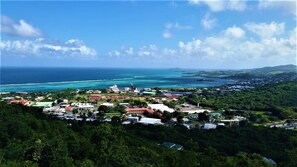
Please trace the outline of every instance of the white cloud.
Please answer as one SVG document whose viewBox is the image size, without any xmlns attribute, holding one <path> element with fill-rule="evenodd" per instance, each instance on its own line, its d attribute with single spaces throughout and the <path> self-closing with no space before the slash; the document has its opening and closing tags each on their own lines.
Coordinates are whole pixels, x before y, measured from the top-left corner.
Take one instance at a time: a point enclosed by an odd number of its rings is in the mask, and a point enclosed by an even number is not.
<svg viewBox="0 0 297 167">
<path fill-rule="evenodd" d="M 131 47 L 127 49 L 126 48 L 125 53 L 128 55 L 133 55 L 134 53 L 134 49 Z"/>
<path fill-rule="evenodd" d="M 181 25 L 180 23 L 176 22 L 174 23 L 170 22 L 166 24 L 165 25 L 165 30 L 164 30 L 162 35 L 163 37 L 164 38 L 169 39 L 167 38 L 172 38 L 173 36 L 172 31 L 188 30 L 194 29 L 192 28 L 194 27 L 187 25 Z"/>
<path fill-rule="evenodd" d="M 201 42 L 198 38 L 197 40 L 193 39 L 192 41 L 188 42 L 184 42 L 180 41 L 178 45 L 181 53 L 186 54 L 190 54 L 198 52 L 201 48 Z"/>
<path fill-rule="evenodd" d="M 200 22 L 204 29 L 208 29 L 208 30 L 213 28 L 215 25 L 217 21 L 217 19 L 213 18 L 211 18 L 209 13 L 208 13 L 202 18 L 201 22 Z"/>
<path fill-rule="evenodd" d="M 282 10 L 283 12 L 291 14 L 296 15 L 296 5 L 297 1 L 295 0 L 288 0 L 284 1 L 278 0 L 280 1 L 272 0 L 259 0 L 259 1 L 258 5 L 259 9 L 275 9 Z"/>
<path fill-rule="evenodd" d="M 245 1 L 243 0 L 230 0 L 228 4 L 227 3 L 228 7 L 227 8 L 231 10 L 243 11 L 244 10 L 247 8 L 247 5 Z"/>
<path fill-rule="evenodd" d="M 285 29 L 285 25 L 284 23 L 280 23 L 272 22 L 268 24 L 266 23 L 254 23 L 250 22 L 252 23 L 246 23 L 245 26 L 249 31 L 256 34 L 262 38 L 270 38 L 279 35 L 283 34 Z"/>
<path fill-rule="evenodd" d="M 226 35 L 232 37 L 238 38 L 242 38 L 245 34 L 245 31 L 239 27 L 233 26 L 234 27 L 230 27 L 226 29 L 225 34 Z"/>
<path fill-rule="evenodd" d="M 172 34 L 167 30 L 166 29 L 163 33 L 163 38 L 167 38 L 167 39 L 172 37 Z"/>
<path fill-rule="evenodd" d="M 179 66 L 179 62 L 188 65 L 210 68 L 215 68 L 224 66 L 226 68 L 249 68 L 257 66 L 261 66 L 285 64 L 296 64 L 296 29 L 287 32 L 287 34 L 281 37 L 270 35 L 265 35 L 265 38 L 251 37 L 245 37 L 247 28 L 246 28 L 245 24 L 242 26 L 235 26 L 229 27 L 217 34 L 203 38 L 195 39 L 188 41 L 181 41 L 177 44 L 177 48 L 160 48 L 155 45 L 148 45 L 134 49 L 135 51 L 132 57 L 133 60 L 157 62 L 160 64 L 168 63 L 169 60 L 178 64 L 174 64 Z M 119 58 L 127 58 L 126 48 L 119 49 Z M 269 23 L 253 23 L 257 25 L 259 24 L 270 25 Z M 274 23 L 278 25 L 282 23 Z M 113 52 L 114 57 L 116 52 Z"/>
<path fill-rule="evenodd" d="M 96 50 L 95 50 L 84 45 L 83 41 L 78 40 L 76 39 L 72 39 L 67 41 L 63 43 L 55 41 L 46 40 L 41 38 L 39 38 L 35 40 L 17 40 L 13 41 L 7 40 L 1 40 L 0 45 L 1 54 L 7 56 L 13 55 L 18 56 L 16 55 L 25 56 L 42 56 L 55 57 L 53 56 L 60 57 L 67 57 L 71 56 L 82 57 L 93 57 L 97 55 Z"/>
<path fill-rule="evenodd" d="M 37 28 L 34 27 L 28 23 L 24 20 L 20 20 L 17 22 L 7 16 L 1 15 L 1 33 L 11 35 L 26 37 L 40 37 L 42 36 L 42 32 Z"/>
<path fill-rule="evenodd" d="M 290 37 L 286 38 L 279 38 L 272 36 L 270 36 L 264 39 L 242 38 L 238 38 L 244 36 L 244 31 L 241 27 L 233 27 L 226 28 L 221 35 L 211 36 L 204 39 L 193 39 L 192 41 L 184 42 L 179 42 L 179 55 L 183 55 L 183 57 L 191 57 L 197 61 L 207 62 L 210 64 L 215 63 L 224 64 L 229 63 L 228 64 L 236 66 L 239 68 L 258 65 L 263 66 L 268 65 L 291 64 L 295 64 L 296 58 L 296 29 L 290 33 Z M 234 40 L 235 37 L 238 40 Z M 234 68 L 231 65 L 230 68 Z"/>
<path fill-rule="evenodd" d="M 245 10 L 247 7 L 246 2 L 242 0 L 223 0 L 225 1 L 219 0 L 189 0 L 189 3 L 192 5 L 207 5 L 210 10 L 210 11 L 214 12 L 218 12 L 226 10 L 230 10 L 241 11 Z"/>
<path fill-rule="evenodd" d="M 131 48 L 131 47 L 127 49 L 126 47 L 122 47 L 121 49 L 109 52 L 108 53 L 109 56 L 114 57 L 118 57 L 116 58 L 123 57 L 131 57 L 131 55 L 135 58 L 140 58 L 138 57 L 146 58 L 150 58 L 159 59 L 163 57 L 170 56 L 174 56 L 177 54 L 176 50 L 165 48 L 161 49 L 156 46 L 157 45 L 145 45 L 137 49 Z"/>
<path fill-rule="evenodd" d="M 173 23 L 170 22 L 165 25 L 166 29 L 170 29 L 185 30 L 189 30 L 193 28 L 192 26 L 186 25 L 181 25 L 177 22 Z"/>
</svg>

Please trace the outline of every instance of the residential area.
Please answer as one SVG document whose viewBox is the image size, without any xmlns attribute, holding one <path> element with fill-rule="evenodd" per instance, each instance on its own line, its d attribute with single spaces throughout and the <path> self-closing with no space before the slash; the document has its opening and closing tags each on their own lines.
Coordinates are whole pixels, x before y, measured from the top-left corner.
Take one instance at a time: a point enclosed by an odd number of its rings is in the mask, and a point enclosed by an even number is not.
<svg viewBox="0 0 297 167">
<path fill-rule="evenodd" d="M 197 128 L 205 130 L 209 130 L 228 127 L 237 126 L 244 124 L 249 121 L 246 115 L 238 113 L 229 116 L 227 111 L 216 109 L 209 107 L 203 107 L 198 104 L 194 106 L 186 97 L 198 96 L 204 99 L 203 92 L 216 92 L 221 93 L 222 88 L 211 88 L 180 90 L 172 90 L 152 88 L 138 89 L 132 84 L 130 86 L 121 89 L 114 85 L 104 90 L 70 90 L 59 92 L 37 93 L 29 93 L 25 92 L 9 93 L 1 92 L 1 100 L 11 104 L 18 104 L 35 107 L 42 108 L 43 112 L 56 118 L 62 120 L 69 121 L 73 120 L 91 122 L 95 121 L 104 122 L 117 122 L 124 125 L 133 124 L 151 125 L 172 126 L 183 126 L 188 129 Z M 297 129 L 297 120 L 292 120 L 283 123 L 272 122 L 264 125 L 267 127 L 280 127 L 288 129 Z M 232 90 L 237 92 L 237 89 Z"/>
</svg>

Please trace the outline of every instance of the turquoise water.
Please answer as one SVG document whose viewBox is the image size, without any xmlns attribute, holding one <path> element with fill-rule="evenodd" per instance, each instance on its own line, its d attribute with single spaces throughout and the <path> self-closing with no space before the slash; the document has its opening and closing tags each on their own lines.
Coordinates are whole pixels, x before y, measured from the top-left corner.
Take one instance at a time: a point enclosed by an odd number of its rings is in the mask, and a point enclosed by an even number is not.
<svg viewBox="0 0 297 167">
<path fill-rule="evenodd" d="M 186 72 L 190 72 L 194 70 L 188 70 L 158 69 L 119 69 L 97 68 L 1 68 L 1 83 L 0 92 L 13 92 L 24 91 L 28 92 L 41 91 L 50 91 L 68 89 L 90 89 L 107 88 L 112 85 L 117 85 L 121 88 L 126 87 L 132 84 L 139 88 L 152 88 L 156 87 L 163 88 L 181 88 L 204 87 L 209 87 L 218 86 L 233 82 L 230 80 L 212 78 L 212 81 L 197 81 L 198 77 L 188 76 L 182 75 Z"/>
</svg>

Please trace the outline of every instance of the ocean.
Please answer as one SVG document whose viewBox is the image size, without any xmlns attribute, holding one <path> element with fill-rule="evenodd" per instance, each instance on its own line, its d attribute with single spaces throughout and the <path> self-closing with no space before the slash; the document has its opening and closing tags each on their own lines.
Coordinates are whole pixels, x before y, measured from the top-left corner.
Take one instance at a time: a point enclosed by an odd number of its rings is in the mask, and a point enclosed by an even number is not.
<svg viewBox="0 0 297 167">
<path fill-rule="evenodd" d="M 202 77 L 198 77 L 186 75 L 184 74 L 188 72 L 193 72 L 196 70 L 172 69 L 132 69 L 110 68 L 49 68 L 9 67 L 1 67 L 0 78 L 0 92 L 22 92 L 51 91 L 69 89 L 92 89 L 107 88 L 112 85 L 116 85 L 121 88 L 127 87 L 132 84 L 139 88 L 152 88 L 156 87 L 163 88 L 178 88 L 209 87 L 218 86 L 229 83 L 234 81 L 217 78 L 211 78 L 211 81 L 196 81 Z"/>
</svg>

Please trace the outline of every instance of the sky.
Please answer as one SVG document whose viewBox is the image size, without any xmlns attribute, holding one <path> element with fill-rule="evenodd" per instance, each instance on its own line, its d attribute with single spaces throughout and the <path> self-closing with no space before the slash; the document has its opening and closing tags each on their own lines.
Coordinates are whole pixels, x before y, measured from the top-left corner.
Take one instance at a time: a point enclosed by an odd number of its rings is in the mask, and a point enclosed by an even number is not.
<svg viewBox="0 0 297 167">
<path fill-rule="evenodd" d="M 0 43 L 1 57 L 1 66 L 35 67 L 106 67 L 129 68 L 181 68 L 214 69 L 234 69 L 253 68 L 289 64 L 296 64 L 296 22 L 297 18 L 296 9 L 296 0 L 286 1 L 257 0 L 251 1 L 232 0 L 218 1 L 191 0 L 187 1 L 140 1 L 136 0 L 128 1 L 87 1 L 11 1 L 5 0 L 1 2 L 1 39 Z"/>
</svg>

